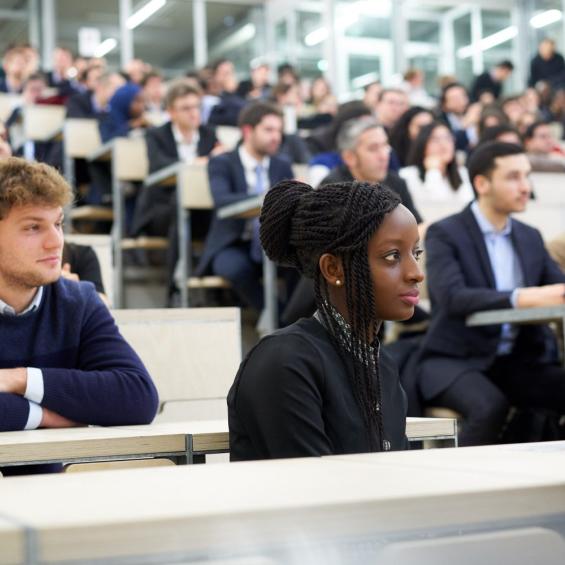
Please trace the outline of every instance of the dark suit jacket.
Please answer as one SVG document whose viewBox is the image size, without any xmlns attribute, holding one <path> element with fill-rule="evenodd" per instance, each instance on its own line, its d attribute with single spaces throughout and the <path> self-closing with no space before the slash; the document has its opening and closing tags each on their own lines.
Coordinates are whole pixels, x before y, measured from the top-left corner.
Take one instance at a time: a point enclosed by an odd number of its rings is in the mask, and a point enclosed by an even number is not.
<svg viewBox="0 0 565 565">
<path fill-rule="evenodd" d="M 179 161 L 179 157 L 172 129 L 172 125 L 170 121 L 161 126 L 150 129 L 146 132 L 146 139 L 150 174 Z M 208 127 L 202 125 L 198 128 L 200 137 L 197 149 L 198 156 L 208 156 L 218 142 L 214 130 Z"/>
<path fill-rule="evenodd" d="M 476 100 L 477 102 L 482 92 L 488 91 L 492 93 L 495 98 L 499 98 L 502 90 L 502 84 L 494 80 L 489 72 L 487 71 L 476 77 L 476 78 L 471 88 L 471 99 L 474 103 Z"/>
<path fill-rule="evenodd" d="M 77 93 L 73 94 L 66 102 L 67 118 L 97 118 L 97 114 L 92 103 L 92 92 L 88 91 L 87 92 Z"/>
<path fill-rule="evenodd" d="M 496 355 L 501 333 L 501 325 L 466 327 L 465 318 L 475 312 L 496 309 L 511 308 L 511 291 L 496 291 L 495 281 L 483 235 L 469 206 L 460 213 L 444 219 L 430 226 L 426 238 L 426 255 L 427 283 L 432 305 L 432 315 L 429 328 L 423 342 L 420 378 L 420 390 L 425 398 L 430 399 L 442 392 L 463 373 L 471 369 L 486 370 L 492 363 Z M 520 260 L 524 278 L 524 286 L 537 286 L 565 282 L 565 276 L 546 251 L 541 234 L 535 229 L 512 218 L 512 229 L 511 236 L 514 248 Z M 544 326 L 527 326 L 520 329 L 513 351 L 532 359 L 540 357 L 544 351 Z"/>
<path fill-rule="evenodd" d="M 132 233 L 136 235 L 143 233 L 155 236 L 167 236 L 170 223 L 174 221 L 173 214 L 176 203 L 174 196 L 174 191 L 172 187 L 142 187 L 137 201 L 132 224 Z M 155 172 L 179 161 L 179 157 L 176 144 L 172 130 L 171 122 L 167 122 L 161 126 L 149 129 L 145 135 L 149 165 L 149 173 Z M 197 156 L 208 156 L 218 142 L 214 130 L 205 126 L 200 126 L 199 131 L 200 138 L 197 148 Z"/>
<path fill-rule="evenodd" d="M 244 169 L 240 159 L 238 149 L 231 152 L 223 154 L 210 160 L 208 166 L 210 185 L 216 209 L 231 204 L 244 200 L 249 197 Z M 197 275 L 203 275 L 207 270 L 210 262 L 217 253 L 239 240 L 243 234 L 247 221 L 243 219 L 220 219 L 214 214 L 211 228 L 207 238 L 204 252 L 197 269 Z M 294 178 L 290 164 L 284 159 L 275 156 L 270 159 L 269 173 L 270 187 L 282 180 Z"/>
</svg>

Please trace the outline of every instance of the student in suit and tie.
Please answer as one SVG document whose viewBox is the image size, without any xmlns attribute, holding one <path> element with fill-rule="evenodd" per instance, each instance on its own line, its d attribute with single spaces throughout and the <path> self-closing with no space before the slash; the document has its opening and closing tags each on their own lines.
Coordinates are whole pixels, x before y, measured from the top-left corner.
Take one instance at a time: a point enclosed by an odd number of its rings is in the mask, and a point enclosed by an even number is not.
<svg viewBox="0 0 565 565">
<path fill-rule="evenodd" d="M 237 149 L 211 159 L 208 165 L 210 185 L 216 209 L 264 192 L 279 181 L 294 178 L 290 164 L 276 155 L 282 139 L 283 123 L 282 113 L 275 105 L 259 102 L 250 105 L 241 112 L 239 122 L 243 141 Z M 263 292 L 260 282 L 262 257 L 258 231 L 258 219 L 247 221 L 243 219 L 220 219 L 214 215 L 204 252 L 196 273 L 201 275 L 209 271 L 230 281 L 235 291 L 246 304 L 259 311 L 263 308 Z"/>
<path fill-rule="evenodd" d="M 165 100 L 165 106 L 172 119 L 161 126 L 149 129 L 146 134 L 146 140 L 150 174 L 178 162 L 191 163 L 206 163 L 208 156 L 223 151 L 212 128 L 201 124 L 200 112 L 202 92 L 198 86 L 184 80 L 172 84 L 167 93 Z M 176 202 L 173 187 L 152 187 L 143 188 L 137 201 L 132 230 L 136 235 L 143 233 L 147 235 L 164 237 L 168 235 L 170 226 L 174 223 Z M 195 236 L 205 237 L 209 224 L 209 215 L 205 212 L 194 218 Z"/>
<path fill-rule="evenodd" d="M 531 168 L 523 149 L 516 145 L 496 141 L 483 144 L 474 151 L 468 162 L 469 175 L 476 193 L 476 200 L 459 213 L 438 222 L 429 227 L 426 238 L 427 278 L 432 307 L 430 327 L 424 340 L 419 379 L 421 393 L 429 404 L 454 409 L 463 416 L 460 438 L 461 446 L 496 443 L 510 406 L 548 409 L 565 414 L 565 369 L 543 358 L 547 341 L 547 327 L 536 325 L 518 327 L 506 324 L 475 327 L 467 327 L 465 319 L 471 314 L 485 310 L 565 304 L 565 276 L 546 251 L 541 234 L 535 229 L 511 217 L 512 213 L 524 211 L 529 201 L 531 188 L 528 178 Z"/>
</svg>

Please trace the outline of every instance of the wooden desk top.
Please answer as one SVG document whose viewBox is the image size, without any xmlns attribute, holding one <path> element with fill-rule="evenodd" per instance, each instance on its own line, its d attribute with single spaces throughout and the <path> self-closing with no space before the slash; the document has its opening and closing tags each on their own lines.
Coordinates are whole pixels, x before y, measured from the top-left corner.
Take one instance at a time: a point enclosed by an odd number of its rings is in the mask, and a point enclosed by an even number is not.
<svg viewBox="0 0 565 565">
<path fill-rule="evenodd" d="M 143 184 L 146 186 L 171 186 L 177 184 L 177 177 L 180 172 L 186 165 L 182 162 L 176 162 L 149 175 L 145 180 Z"/>
<path fill-rule="evenodd" d="M 88 157 L 88 161 L 109 161 L 112 156 L 112 151 L 115 139 L 113 139 L 103 144 L 99 147 Z"/>
<path fill-rule="evenodd" d="M 467 318 L 466 322 L 468 326 L 477 326 L 507 323 L 522 324 L 534 324 L 554 322 L 565 318 L 565 305 L 560 305 L 556 306 L 535 308 L 525 308 L 490 310 L 473 314 Z"/>
<path fill-rule="evenodd" d="M 0 433 L 0 466 L 46 462 L 71 462 L 95 458 L 99 459 L 140 456 L 163 457 L 167 455 L 181 456 L 186 453 L 187 446 L 186 441 L 188 435 L 192 436 L 192 448 L 195 453 L 229 452 L 229 434 L 227 420 L 212 420 L 196 422 L 167 422 L 136 426 L 105 427 L 87 427 L 63 429 L 46 429 Z M 454 437 L 455 429 L 455 421 L 447 418 L 407 418 L 407 435 L 409 439 L 434 439 Z"/>
<path fill-rule="evenodd" d="M 216 421 L 161 423 L 139 426 L 109 427 L 86 427 L 63 429 L 46 429 L 0 433 L 0 466 L 44 462 L 63 462 L 80 461 L 90 458 L 107 458 L 149 455 L 155 457 L 170 455 L 181 455 L 186 452 L 186 436 L 190 434 L 193 438 L 193 451 L 200 452 L 229 451 L 229 436 L 227 428 L 227 421 Z"/>
<path fill-rule="evenodd" d="M 249 219 L 254 218 L 260 215 L 261 208 L 264 196 L 262 195 L 256 195 L 248 198 L 240 202 L 223 207 L 218 210 L 217 214 L 220 219 L 234 218 Z"/>
<path fill-rule="evenodd" d="M 565 517 L 565 443 L 449 449 L 350 456 L 119 471 L 96 472 L 87 475 L 58 475 L 0 480 L 0 513 L 38 530 L 42 560 L 87 559 L 180 552 L 194 554 L 211 550 L 217 554 L 278 546 L 289 548 L 308 543 L 371 538 L 409 532 L 432 532 L 442 528 L 461 529 L 519 520 L 528 525 L 548 516 Z"/>
</svg>

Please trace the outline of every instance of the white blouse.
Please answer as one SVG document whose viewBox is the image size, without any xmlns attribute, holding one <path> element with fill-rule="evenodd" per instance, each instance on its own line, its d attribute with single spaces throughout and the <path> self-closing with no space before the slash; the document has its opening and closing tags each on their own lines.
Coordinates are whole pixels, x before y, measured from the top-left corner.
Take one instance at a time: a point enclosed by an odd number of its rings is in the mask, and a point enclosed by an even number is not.
<svg viewBox="0 0 565 565">
<path fill-rule="evenodd" d="M 443 176 L 439 169 L 431 169 L 426 172 L 423 182 L 420 177 L 418 168 L 414 165 L 400 169 L 399 174 L 406 182 L 412 198 L 416 201 L 437 202 L 459 204 L 466 204 L 470 202 L 474 199 L 474 194 L 466 167 L 459 167 L 459 173 L 463 183 L 454 191 L 447 178 Z"/>
</svg>

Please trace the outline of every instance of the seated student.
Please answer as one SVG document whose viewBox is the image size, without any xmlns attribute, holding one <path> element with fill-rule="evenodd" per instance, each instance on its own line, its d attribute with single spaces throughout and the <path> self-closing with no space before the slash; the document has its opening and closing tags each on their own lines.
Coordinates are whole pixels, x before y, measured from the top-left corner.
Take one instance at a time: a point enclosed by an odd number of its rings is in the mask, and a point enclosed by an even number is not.
<svg viewBox="0 0 565 565">
<path fill-rule="evenodd" d="M 399 383 L 398 371 L 389 357 L 380 350 L 377 334 L 383 320 L 403 320 L 411 317 L 418 299 L 418 285 L 424 278 L 417 261 L 420 254 L 417 224 L 412 214 L 401 204 L 398 196 L 388 189 L 365 183 L 331 184 L 318 191 L 296 181 L 277 184 L 266 196 L 261 215 L 261 241 L 268 256 L 279 264 L 293 267 L 314 280 L 318 310 L 312 318 L 303 319 L 264 338 L 244 359 L 228 395 L 228 412 L 230 435 L 230 457 L 232 461 L 396 450 L 405 448 L 406 397 Z"/>
<path fill-rule="evenodd" d="M 171 86 L 166 94 L 165 105 L 171 119 L 162 126 L 149 129 L 146 134 L 147 152 L 149 164 L 149 172 L 153 173 L 177 162 L 205 164 L 209 155 L 221 153 L 223 150 L 212 128 L 202 125 L 200 119 L 200 107 L 202 92 L 197 86 L 185 81 L 178 81 Z M 132 230 L 135 234 L 144 233 L 148 235 L 164 237 L 168 234 L 176 207 L 175 193 L 172 187 L 154 187 L 143 187 L 136 205 Z M 208 214 L 206 212 L 200 219 L 196 218 L 196 228 L 200 237 L 205 237 L 209 222 Z"/>
<path fill-rule="evenodd" d="M 149 124 L 144 116 L 145 106 L 141 87 L 133 83 L 127 83 L 116 90 L 109 102 L 110 110 L 109 118 L 100 124 L 100 133 L 103 142 L 107 142 L 116 137 L 127 137 L 132 130 L 148 128 Z"/>
<path fill-rule="evenodd" d="M 70 49 L 59 46 L 53 50 L 52 70 L 47 73 L 48 87 L 56 88 L 59 96 L 65 99 L 77 91 L 78 84 L 70 80 L 69 72 L 73 66 L 74 57 Z"/>
<path fill-rule="evenodd" d="M 2 59 L 2 67 L 5 75 L 0 80 L 0 92 L 7 93 L 18 94 L 22 91 L 24 83 L 28 75 L 26 64 L 26 58 L 24 48 L 20 46 L 11 46 L 6 49 Z"/>
<path fill-rule="evenodd" d="M 24 82 L 22 94 L 22 104 L 14 108 L 6 123 L 6 128 L 9 133 L 9 138 L 14 155 L 26 158 L 28 160 L 35 160 L 46 163 L 61 169 L 62 167 L 62 157 L 61 144 L 52 141 L 44 142 L 25 140 L 23 126 L 23 106 L 36 104 L 41 101 L 45 89 L 47 85 L 45 76 L 41 73 L 36 73 L 28 77 Z"/>
<path fill-rule="evenodd" d="M 457 150 L 467 151 L 476 144 L 478 135 L 477 130 L 477 125 L 480 119 L 481 105 L 477 103 L 469 105 L 469 98 L 466 90 L 464 86 L 456 82 L 452 82 L 444 86 L 441 94 L 438 118 L 447 125 L 454 136 Z"/>
<path fill-rule="evenodd" d="M 532 170 L 538 172 L 565 172 L 565 153 L 554 136 L 549 123 L 542 121 L 536 121 L 526 128 L 524 135 L 524 146 L 532 167 Z"/>
<path fill-rule="evenodd" d="M 141 87 L 131 82 L 125 84 L 117 89 L 109 101 L 109 115 L 98 123 L 102 142 L 105 143 L 117 137 L 126 137 L 136 130 L 143 132 L 149 125 L 144 115 L 144 103 Z M 88 168 L 92 183 L 87 201 L 91 205 L 109 205 L 112 201 L 112 188 L 111 165 L 109 161 L 91 161 Z M 130 232 L 136 193 L 126 201 L 126 232 Z"/>
<path fill-rule="evenodd" d="M 480 137 L 479 144 L 491 141 L 499 141 L 508 143 L 512 143 L 522 146 L 522 140 L 517 129 L 510 125 L 506 125 L 502 124 L 502 125 L 486 127 L 482 132 Z"/>
<path fill-rule="evenodd" d="M 565 414 L 565 370 L 542 359 L 545 347 L 546 328 L 536 325 L 516 327 L 508 324 L 477 327 L 468 327 L 465 322 L 466 316 L 484 310 L 556 305 L 565 303 L 565 276 L 545 250 L 543 239 L 537 230 L 513 218 L 511 214 L 525 210 L 532 190 L 528 178 L 531 168 L 523 149 L 515 144 L 489 142 L 478 147 L 470 157 L 468 167 L 478 199 L 459 213 L 428 227 L 425 247 L 428 290 L 432 303 L 430 327 L 423 341 L 419 380 L 421 394 L 429 404 L 451 408 L 461 414 L 460 445 L 472 445 L 496 443 L 510 406 L 551 409 Z"/>
<path fill-rule="evenodd" d="M 72 95 L 66 102 L 66 118 L 75 118 L 96 119 L 100 122 L 108 118 L 109 114 L 109 103 L 116 90 L 123 85 L 125 81 L 122 76 L 117 73 L 103 72 L 101 67 L 93 67 L 87 71 L 86 78 L 87 82 L 92 86 L 92 90 L 88 90 L 84 92 L 78 92 Z M 93 78 L 92 79 L 92 75 L 97 75 Z"/>
<path fill-rule="evenodd" d="M 389 164 L 391 149 L 385 129 L 373 117 L 365 116 L 345 122 L 340 131 L 337 140 L 337 145 L 344 164 L 336 167 L 322 181 L 321 185 L 342 182 L 360 181 L 374 184 L 381 183 L 398 193 L 403 205 L 407 207 L 416 218 L 417 223 L 421 223 L 422 219 L 415 207 L 405 181 L 399 177 L 397 173 L 389 170 Z"/>
<path fill-rule="evenodd" d="M 55 170 L 43 164 L 29 163 L 16 157 L 0 161 L 0 343 L 0 432 L 45 427 L 63 427 L 81 425 L 122 425 L 151 423 L 158 406 L 157 393 L 151 379 L 139 358 L 121 336 L 108 309 L 101 301 L 91 283 L 77 283 L 60 278 L 63 245 L 62 224 L 62 209 L 72 198 L 71 188 Z"/>
<path fill-rule="evenodd" d="M 434 117 L 431 111 L 420 106 L 413 106 L 406 111 L 399 119 L 396 124 L 392 129 L 389 137 L 391 145 L 397 155 L 400 166 L 406 166 L 409 152 L 412 145 L 422 127 L 434 121 Z"/>
<path fill-rule="evenodd" d="M 65 242 L 63 247 L 61 276 L 69 280 L 91 282 L 95 288 L 102 301 L 109 306 L 109 300 L 105 293 L 105 289 L 103 284 L 100 264 L 96 254 L 92 247 L 73 243 Z"/>
<path fill-rule="evenodd" d="M 294 178 L 290 163 L 276 156 L 281 142 L 283 125 L 282 112 L 275 106 L 261 102 L 251 104 L 242 111 L 239 120 L 243 141 L 237 149 L 209 160 L 208 169 L 210 186 L 216 209 L 244 200 L 253 195 L 264 193 L 273 185 L 282 180 Z M 219 219 L 215 214 L 206 242 L 204 252 L 197 269 L 197 276 L 202 275 L 209 271 L 230 281 L 235 291 L 246 304 L 258 311 L 263 309 L 263 291 L 260 281 L 262 270 L 262 256 L 258 233 L 258 220 L 230 219 Z"/>
<path fill-rule="evenodd" d="M 385 88 L 380 92 L 376 109 L 376 117 L 381 125 L 384 127 L 388 136 L 400 118 L 408 109 L 410 105 L 406 92 L 399 88 Z"/>
<path fill-rule="evenodd" d="M 447 126 L 441 122 L 434 122 L 422 128 L 412 146 L 408 161 L 409 166 L 400 170 L 399 174 L 406 182 L 413 199 L 428 202 L 432 201 L 451 202 L 464 204 L 470 202 L 473 198 L 473 191 L 465 167 L 458 167 L 456 159 L 454 138 Z"/>
</svg>

